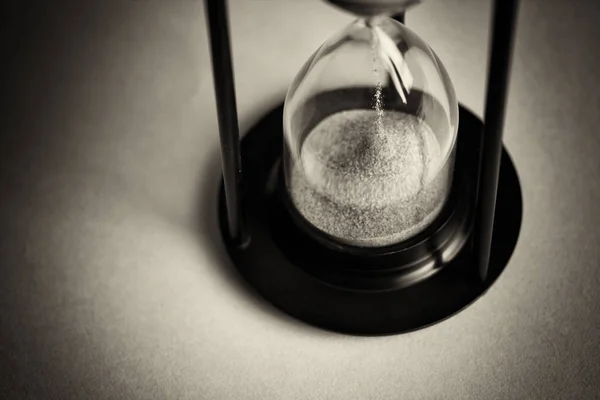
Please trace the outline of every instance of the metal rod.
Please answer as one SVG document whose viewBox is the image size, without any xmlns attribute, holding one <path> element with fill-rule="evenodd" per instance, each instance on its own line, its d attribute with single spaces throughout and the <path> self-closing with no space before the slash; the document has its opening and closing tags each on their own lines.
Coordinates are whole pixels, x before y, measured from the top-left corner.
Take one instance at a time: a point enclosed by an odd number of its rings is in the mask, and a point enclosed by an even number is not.
<svg viewBox="0 0 600 400">
<path fill-rule="evenodd" d="M 222 168 L 230 239 L 241 246 L 246 240 L 242 211 L 241 182 L 242 171 L 241 166 L 240 142 L 233 72 L 229 36 L 227 5 L 227 0 L 205 0 L 206 16 L 210 39 L 213 74 L 221 147 Z"/>
<path fill-rule="evenodd" d="M 479 169 L 478 175 L 476 215 L 474 235 L 474 253 L 479 275 L 482 281 L 487 278 L 490 257 L 494 218 L 502 149 L 502 140 L 508 87 L 518 4 L 518 0 L 495 0 L 493 7 L 493 24 L 491 29 L 490 48 L 490 55 L 488 69 L 486 104 L 482 139 L 480 148 Z"/>
</svg>

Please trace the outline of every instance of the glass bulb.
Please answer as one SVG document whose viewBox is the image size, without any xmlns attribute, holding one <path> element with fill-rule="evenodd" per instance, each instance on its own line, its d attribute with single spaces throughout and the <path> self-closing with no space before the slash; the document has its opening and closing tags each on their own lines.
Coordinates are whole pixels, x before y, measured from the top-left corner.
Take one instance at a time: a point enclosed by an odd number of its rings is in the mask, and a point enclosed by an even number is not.
<svg viewBox="0 0 600 400">
<path fill-rule="evenodd" d="M 458 119 L 458 105 L 452 84 L 440 61 L 428 45 L 413 32 L 395 20 L 385 17 L 356 20 L 322 45 L 305 64 L 294 80 L 287 94 L 284 111 L 284 166 L 286 187 L 293 205 L 308 222 L 337 241 L 355 246 L 376 247 L 389 245 L 406 240 L 421 232 L 435 220 L 447 200 L 451 187 Z"/>
</svg>

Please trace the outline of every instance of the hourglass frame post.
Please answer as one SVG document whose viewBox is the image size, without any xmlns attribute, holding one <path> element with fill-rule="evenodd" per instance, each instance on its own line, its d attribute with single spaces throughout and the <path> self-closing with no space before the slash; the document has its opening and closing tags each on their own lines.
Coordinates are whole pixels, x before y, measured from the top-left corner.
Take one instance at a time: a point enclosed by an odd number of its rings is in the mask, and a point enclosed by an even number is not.
<svg viewBox="0 0 600 400">
<path fill-rule="evenodd" d="M 241 192 L 242 173 L 239 130 L 237 113 L 235 89 L 230 45 L 227 8 L 227 0 L 205 0 L 206 17 L 210 40 L 212 67 L 220 136 L 223 179 L 227 209 L 229 235 L 231 240 L 239 245 L 243 245 L 247 241 L 247 237 L 243 217 L 243 208 Z"/>
<path fill-rule="evenodd" d="M 475 225 L 473 235 L 473 246 L 475 261 L 479 277 L 483 281 L 487 278 L 491 252 L 497 192 L 503 144 L 502 140 L 512 56 L 518 5 L 518 0 L 495 0 L 493 4 L 490 44 L 490 54 L 488 62 L 487 90 L 485 108 L 483 134 L 480 144 Z"/>
</svg>

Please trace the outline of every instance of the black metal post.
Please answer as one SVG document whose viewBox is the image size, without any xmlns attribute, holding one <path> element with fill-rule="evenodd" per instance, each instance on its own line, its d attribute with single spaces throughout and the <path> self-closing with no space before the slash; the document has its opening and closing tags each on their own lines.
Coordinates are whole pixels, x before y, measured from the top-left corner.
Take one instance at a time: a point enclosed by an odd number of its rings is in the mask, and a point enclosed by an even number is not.
<svg viewBox="0 0 600 400">
<path fill-rule="evenodd" d="M 484 128 L 480 149 L 479 170 L 478 174 L 476 216 L 474 235 L 474 252 L 475 260 L 481 280 L 486 280 L 488 271 L 494 222 L 494 218 L 502 148 L 502 141 L 506 102 L 512 55 L 513 42 L 518 4 L 518 0 L 495 0 L 493 7 L 493 21 L 491 29 L 490 52 L 487 81 L 487 89 Z"/>
<path fill-rule="evenodd" d="M 227 8 L 227 0 L 205 0 L 206 18 L 209 29 L 214 85 L 215 91 L 221 147 L 223 177 L 227 209 L 229 233 L 231 239 L 241 246 L 246 240 L 242 211 L 241 184 L 241 166 L 240 143 L 233 72 L 230 47 Z"/>
</svg>

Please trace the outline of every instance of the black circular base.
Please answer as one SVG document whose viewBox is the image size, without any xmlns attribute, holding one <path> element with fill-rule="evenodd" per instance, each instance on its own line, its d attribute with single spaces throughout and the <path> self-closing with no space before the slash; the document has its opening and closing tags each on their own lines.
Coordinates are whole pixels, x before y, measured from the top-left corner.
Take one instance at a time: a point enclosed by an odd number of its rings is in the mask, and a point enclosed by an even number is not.
<svg viewBox="0 0 600 400">
<path fill-rule="evenodd" d="M 277 167 L 283 147 L 282 116 L 282 105 L 262 119 L 242 140 L 242 154 L 244 209 L 245 222 L 250 239 L 243 248 L 237 247 L 228 237 L 224 193 L 220 192 L 219 219 L 226 247 L 236 267 L 243 276 L 263 297 L 288 314 L 305 322 L 329 330 L 351 334 L 370 335 L 394 334 L 420 329 L 445 319 L 465 308 L 485 292 L 494 282 L 508 263 L 518 239 L 522 215 L 521 191 L 516 170 L 507 152 L 503 150 L 489 274 L 485 282 L 481 282 L 471 259 L 470 246 L 461 244 L 460 250 L 446 261 L 442 255 L 432 252 L 438 258 L 428 273 L 410 284 L 406 284 L 405 271 L 380 269 L 376 265 L 371 271 L 339 268 L 327 261 L 331 255 L 327 246 L 306 241 L 306 237 L 298 233 L 297 221 L 284 212 L 277 190 Z M 456 161 L 456 174 L 471 182 L 476 173 L 482 122 L 469 111 L 461 106 Z M 471 205 L 473 198 L 464 200 Z M 459 229 L 462 235 L 469 231 Z"/>
</svg>

